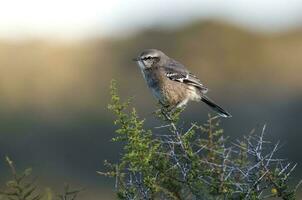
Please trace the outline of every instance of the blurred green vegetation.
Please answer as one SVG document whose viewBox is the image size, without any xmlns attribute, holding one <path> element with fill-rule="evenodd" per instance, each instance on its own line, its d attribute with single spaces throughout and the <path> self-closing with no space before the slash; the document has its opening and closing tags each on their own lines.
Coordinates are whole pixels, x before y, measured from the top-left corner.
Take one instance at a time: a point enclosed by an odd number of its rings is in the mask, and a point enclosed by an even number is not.
<svg viewBox="0 0 302 200">
<path fill-rule="evenodd" d="M 49 188 L 47 188 L 42 192 L 37 182 L 37 178 L 33 177 L 31 168 L 26 168 L 23 172 L 17 171 L 16 167 L 13 161 L 8 157 L 5 158 L 11 175 L 10 180 L 7 181 L 5 185 L 6 187 L 1 188 L 0 193 L 0 199 L 7 200 L 56 200 L 54 199 L 61 200 L 75 200 L 78 196 L 84 189 L 71 189 L 69 185 L 65 184 L 64 188 L 62 193 L 58 194 L 54 192 Z M 0 183 L 3 184 L 5 183 Z"/>
<path fill-rule="evenodd" d="M 108 89 L 109 82 L 113 78 L 117 79 L 121 86 L 121 96 L 136 96 L 134 102 L 141 117 L 150 117 L 155 108 L 156 103 L 147 88 L 138 67 L 130 60 L 145 48 L 158 48 L 185 65 L 201 79 L 204 84 L 210 88 L 209 96 L 229 110 L 234 117 L 221 123 L 233 139 L 247 133 L 254 128 L 258 128 L 267 122 L 271 140 L 280 140 L 286 147 L 282 152 L 293 162 L 301 163 L 302 159 L 300 142 L 302 138 L 301 116 L 302 108 L 302 55 L 302 30 L 298 29 L 290 32 L 266 34 L 253 33 L 223 22 L 205 21 L 192 24 L 176 29 L 165 30 L 161 29 L 145 30 L 129 37 L 113 38 L 90 38 L 80 41 L 47 41 L 43 40 L 19 41 L 0 41 L 0 158 L 9 155 L 22 166 L 32 166 L 41 177 L 41 182 L 51 183 L 55 186 L 65 181 L 89 188 L 97 194 L 111 191 L 109 181 L 95 176 L 95 170 L 100 168 L 104 159 L 116 160 L 121 147 L 110 142 L 113 132 L 112 117 L 105 108 L 109 100 Z M 204 121 L 209 111 L 206 107 L 195 103 L 189 105 L 182 116 L 188 120 Z M 0 179 L 6 177 L 2 162 L 0 162 Z M 158 122 L 154 119 L 145 124 L 150 128 Z M 297 173 L 302 175 L 302 169 L 298 166 Z"/>
</svg>

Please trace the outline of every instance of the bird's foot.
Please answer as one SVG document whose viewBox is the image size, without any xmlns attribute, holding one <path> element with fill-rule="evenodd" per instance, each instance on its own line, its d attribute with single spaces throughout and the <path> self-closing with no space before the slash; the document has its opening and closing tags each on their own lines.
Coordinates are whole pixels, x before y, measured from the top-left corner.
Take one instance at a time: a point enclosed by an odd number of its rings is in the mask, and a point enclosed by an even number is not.
<svg viewBox="0 0 302 200">
<path fill-rule="evenodd" d="M 172 121 L 173 121 L 172 115 L 170 115 L 174 113 L 168 112 L 167 112 L 163 109 L 161 109 L 161 113 L 166 119 L 167 120 L 171 122 Z"/>
</svg>

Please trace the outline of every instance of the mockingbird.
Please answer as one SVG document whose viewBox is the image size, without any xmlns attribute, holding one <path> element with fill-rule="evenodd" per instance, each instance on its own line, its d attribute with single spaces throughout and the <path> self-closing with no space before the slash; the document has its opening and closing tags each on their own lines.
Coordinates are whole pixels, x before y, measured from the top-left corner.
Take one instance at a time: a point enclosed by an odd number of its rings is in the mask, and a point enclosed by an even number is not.
<svg viewBox="0 0 302 200">
<path fill-rule="evenodd" d="M 221 117 L 231 117 L 231 115 L 226 111 L 205 95 L 209 89 L 202 84 L 198 78 L 187 70 L 184 65 L 169 57 L 159 50 L 153 49 L 147 49 L 142 52 L 138 57 L 132 60 L 137 62 L 142 72 L 143 76 L 146 81 L 148 86 L 151 90 L 153 94 L 159 101 L 164 107 L 168 108 L 171 112 L 175 109 L 184 107 L 189 101 L 201 101 L 205 103 L 218 113 Z"/>
</svg>

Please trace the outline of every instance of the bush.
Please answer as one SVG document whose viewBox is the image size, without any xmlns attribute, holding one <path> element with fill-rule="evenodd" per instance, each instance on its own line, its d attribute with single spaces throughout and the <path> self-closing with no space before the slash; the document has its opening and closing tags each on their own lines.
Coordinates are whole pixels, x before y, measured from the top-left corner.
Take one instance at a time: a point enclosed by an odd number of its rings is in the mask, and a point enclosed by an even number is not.
<svg viewBox="0 0 302 200">
<path fill-rule="evenodd" d="M 12 160 L 8 157 L 6 157 L 6 161 L 8 165 L 11 172 L 11 179 L 6 182 L 6 187 L 2 190 L 0 190 L 0 200 L 57 200 L 76 200 L 77 196 L 83 189 L 79 189 L 75 190 L 70 188 L 68 184 L 65 185 L 64 190 L 62 194 L 54 195 L 49 188 L 45 193 L 44 193 L 37 189 L 38 187 L 36 183 L 36 178 L 32 178 L 32 169 L 30 168 L 25 169 L 22 173 L 18 173 L 14 164 Z"/>
<path fill-rule="evenodd" d="M 115 188 L 119 199 L 217 199 L 265 199 L 273 197 L 279 197 L 285 200 L 291 200 L 296 199 L 295 194 L 300 183 L 293 187 L 289 186 L 291 175 L 297 164 L 286 163 L 284 159 L 277 158 L 275 154 L 279 149 L 279 143 L 273 144 L 265 139 L 265 126 L 259 135 L 253 133 L 234 142 L 225 137 L 219 125 L 219 118 L 210 116 L 206 123 L 202 125 L 193 122 L 188 129 L 184 130 L 178 125 L 180 111 L 170 117 L 166 116 L 165 111 L 157 112 L 156 116 L 169 125 L 155 128 L 166 130 L 165 134 L 156 134 L 156 129 L 153 131 L 144 129 L 144 120 L 139 118 L 135 109 L 129 110 L 130 99 L 122 103 L 117 93 L 116 82 L 112 80 L 111 89 L 111 102 L 108 107 L 116 116 L 115 124 L 119 127 L 116 131 L 117 136 L 113 138 L 113 142 L 121 142 L 124 146 L 124 151 L 119 163 L 113 164 L 106 161 L 105 165 L 110 169 L 106 172 L 97 172 L 103 175 L 115 178 Z"/>
</svg>

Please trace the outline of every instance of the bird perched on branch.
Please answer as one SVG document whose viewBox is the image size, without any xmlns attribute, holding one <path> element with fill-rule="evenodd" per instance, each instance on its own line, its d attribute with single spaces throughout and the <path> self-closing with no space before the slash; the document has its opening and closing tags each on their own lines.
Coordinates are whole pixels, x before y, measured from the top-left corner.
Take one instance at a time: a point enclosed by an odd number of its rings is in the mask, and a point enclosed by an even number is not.
<svg viewBox="0 0 302 200">
<path fill-rule="evenodd" d="M 149 88 L 150 88 L 153 94 L 159 101 L 163 106 L 172 112 L 176 109 L 184 107 L 189 101 L 201 101 L 205 103 L 209 106 L 221 116 L 224 117 L 231 117 L 230 113 L 229 113 L 205 95 L 209 89 L 202 84 L 198 78 L 187 70 L 184 65 L 169 57 L 159 50 L 153 49 L 145 49 L 139 56 L 132 60 L 136 61 L 140 68 Z"/>
</svg>

